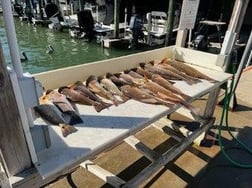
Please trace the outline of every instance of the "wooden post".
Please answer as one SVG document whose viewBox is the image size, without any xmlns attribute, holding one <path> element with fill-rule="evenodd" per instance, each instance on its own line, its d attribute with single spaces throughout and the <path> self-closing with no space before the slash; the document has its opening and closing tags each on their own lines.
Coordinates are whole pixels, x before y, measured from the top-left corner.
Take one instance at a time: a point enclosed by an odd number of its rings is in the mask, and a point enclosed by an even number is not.
<svg viewBox="0 0 252 188">
<path fill-rule="evenodd" d="M 119 38 L 119 20 L 120 4 L 120 0 L 115 0 L 114 3 L 114 38 Z"/>
<path fill-rule="evenodd" d="M 168 46 L 169 45 L 173 30 L 173 26 L 174 14 L 174 0 L 169 0 L 169 6 L 167 16 L 168 16 L 167 25 L 167 30 L 165 42 L 165 46 Z"/>
<path fill-rule="evenodd" d="M 2 152 L 6 165 L 4 168 L 8 169 L 9 176 L 16 174 L 27 168 L 31 166 L 31 159 L 24 134 L 20 116 L 14 92 L 8 73 L 6 65 L 4 61 L 2 49 L 0 46 L 0 115 L 0 145 L 0 149 Z"/>
</svg>

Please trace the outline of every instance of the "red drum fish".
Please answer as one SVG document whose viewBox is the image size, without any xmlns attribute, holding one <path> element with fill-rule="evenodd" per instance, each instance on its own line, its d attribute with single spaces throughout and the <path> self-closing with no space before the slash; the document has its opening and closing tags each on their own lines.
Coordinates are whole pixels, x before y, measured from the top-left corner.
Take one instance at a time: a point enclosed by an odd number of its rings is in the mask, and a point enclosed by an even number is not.
<svg viewBox="0 0 252 188">
<path fill-rule="evenodd" d="M 115 106 L 117 106 L 121 103 L 123 103 L 117 99 L 112 93 L 104 88 L 98 81 L 96 77 L 97 76 L 91 75 L 90 75 L 86 81 L 86 85 L 90 90 L 98 95 L 100 95 L 100 96 L 105 98 L 111 100 Z"/>
<path fill-rule="evenodd" d="M 121 79 L 125 80 L 125 81 L 130 83 L 132 85 L 138 85 L 143 83 L 144 81 L 144 79 L 136 78 L 135 78 L 128 74 L 122 73 L 115 73 L 114 75 Z"/>
<path fill-rule="evenodd" d="M 77 131 L 77 129 L 71 125 L 67 124 L 67 123 L 63 116 L 61 111 L 49 100 L 45 97 L 42 97 L 40 100 L 40 105 L 34 107 L 35 112 L 37 112 L 42 118 L 43 119 L 53 125 L 56 125 L 60 127 L 62 134 L 65 137 L 69 136 L 68 135 Z"/>
<path fill-rule="evenodd" d="M 71 125 L 74 124 L 83 123 L 83 121 L 70 102 L 66 97 L 65 95 L 59 93 L 58 91 L 54 90 L 48 90 L 46 93 L 46 98 L 49 100 L 58 107 L 63 114 L 63 115 L 71 117 L 69 122 Z"/>
<path fill-rule="evenodd" d="M 63 94 L 70 100 L 77 103 L 87 105 L 93 106 L 97 112 L 99 112 L 104 109 L 108 107 L 108 106 L 104 104 L 97 101 L 95 101 L 86 96 L 81 94 L 82 93 L 76 90 L 70 89 L 70 88 L 66 86 L 64 87 L 60 87 L 58 90 L 59 93 Z"/>
<path fill-rule="evenodd" d="M 155 65 L 150 64 L 152 63 L 145 64 L 147 63 L 142 63 L 140 66 L 144 69 L 148 71 L 149 71 L 154 74 L 158 74 L 165 78 L 165 79 L 172 80 L 182 80 L 186 82 L 191 85 L 192 84 L 193 84 L 191 80 L 186 79 L 186 78 L 175 73 L 171 71 L 160 67 Z"/>
<path fill-rule="evenodd" d="M 83 82 L 79 81 L 77 81 L 72 85 L 71 84 L 70 88 L 75 90 L 79 92 L 83 95 L 91 99 L 92 100 L 102 103 L 108 104 L 110 103 L 104 103 L 106 102 L 102 101 L 102 99 L 97 96 L 85 86 Z"/>
<path fill-rule="evenodd" d="M 169 58 L 164 58 L 161 62 L 161 64 L 168 64 L 173 67 L 177 69 L 177 70 L 185 73 L 186 74 L 195 78 L 203 79 L 207 80 L 211 82 L 215 82 L 217 81 L 204 74 L 192 67 L 180 61 L 168 59 Z"/>
<path fill-rule="evenodd" d="M 123 95 L 123 94 L 113 82 L 109 79 L 105 77 L 100 76 L 99 75 L 98 80 L 102 85 L 103 86 L 109 91 L 113 94 L 119 96 L 123 102 L 125 102 L 129 99 Z"/>
<path fill-rule="evenodd" d="M 139 74 L 136 72 L 132 70 L 124 70 L 125 75 L 126 74 L 129 74 L 131 77 L 140 79 L 144 79 L 144 76 L 140 75 L 142 74 Z"/>
<path fill-rule="evenodd" d="M 147 79 L 151 79 L 151 78 L 153 74 L 153 73 L 150 72 L 145 70 L 140 66 L 140 67 L 135 68 L 137 69 L 132 69 L 134 70 L 139 74 L 143 76 L 149 78 Z"/>
<path fill-rule="evenodd" d="M 168 107 L 172 107 L 175 105 L 171 103 L 170 103 L 155 96 L 143 90 L 138 88 L 139 87 L 129 85 L 125 85 L 120 88 L 123 93 L 128 97 L 141 102 L 149 104 L 153 104 L 164 105 Z"/>
<path fill-rule="evenodd" d="M 190 100 L 192 98 L 181 91 L 181 90 L 174 86 L 168 81 L 161 76 L 157 74 L 153 74 L 151 80 L 155 82 L 161 86 L 167 89 L 168 90 L 169 90 L 176 94 L 181 96 L 182 98 L 186 100 Z"/>
<path fill-rule="evenodd" d="M 158 94 L 162 99 L 171 101 L 171 102 L 175 103 L 179 103 L 183 105 L 190 110 L 193 114 L 198 115 L 200 109 L 193 106 L 180 97 L 174 94 L 174 93 L 167 89 L 152 81 L 146 79 L 146 83 L 142 86 L 148 89 L 154 93 Z"/>
<path fill-rule="evenodd" d="M 160 63 L 155 65 L 165 69 L 175 73 L 187 79 L 187 80 L 191 80 L 191 83 L 197 83 L 201 81 L 200 79 L 199 81 L 199 79 L 188 75 L 183 72 L 177 70 L 177 69 L 170 65 L 168 64 Z"/>
<path fill-rule="evenodd" d="M 107 73 L 106 76 L 106 78 L 110 79 L 116 86 L 120 87 L 124 85 L 130 85 L 131 83 L 126 81 L 123 79 L 121 79 L 111 73 Z"/>
</svg>

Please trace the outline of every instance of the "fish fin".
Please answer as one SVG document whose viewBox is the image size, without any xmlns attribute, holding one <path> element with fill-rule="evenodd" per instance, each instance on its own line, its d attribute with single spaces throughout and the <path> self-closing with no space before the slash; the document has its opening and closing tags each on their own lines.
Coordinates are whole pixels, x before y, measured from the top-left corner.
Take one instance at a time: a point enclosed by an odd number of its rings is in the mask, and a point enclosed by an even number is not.
<svg viewBox="0 0 252 188">
<path fill-rule="evenodd" d="M 121 99 L 123 100 L 123 103 L 129 100 L 130 98 L 124 95 L 122 97 L 121 95 Z"/>
<path fill-rule="evenodd" d="M 60 126 L 63 137 L 66 137 L 70 134 L 78 131 L 78 129 L 77 129 L 71 125 L 63 124 L 59 124 L 59 126 Z"/>
<path fill-rule="evenodd" d="M 115 99 L 113 100 L 112 101 L 115 106 L 119 106 L 117 105 L 124 103 L 124 101 L 120 101 L 120 100 Z"/>
<path fill-rule="evenodd" d="M 97 103 L 93 105 L 96 111 L 99 112 L 106 108 L 110 107 L 112 104 L 106 103 Z"/>
</svg>

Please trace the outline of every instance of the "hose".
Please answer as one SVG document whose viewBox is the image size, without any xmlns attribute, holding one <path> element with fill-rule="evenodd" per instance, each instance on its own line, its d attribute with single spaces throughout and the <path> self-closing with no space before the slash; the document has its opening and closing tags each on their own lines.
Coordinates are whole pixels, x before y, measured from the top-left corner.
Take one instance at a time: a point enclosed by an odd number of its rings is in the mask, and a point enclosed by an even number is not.
<svg viewBox="0 0 252 188">
<path fill-rule="evenodd" d="M 249 169 L 247 168 L 252 168 L 252 164 L 247 164 L 241 163 L 238 161 L 234 160 L 231 156 L 227 154 L 226 149 L 223 144 L 221 135 L 223 134 L 221 133 L 224 119 L 224 116 L 226 116 L 226 124 L 227 130 L 228 132 L 235 141 L 242 146 L 242 148 L 251 154 L 252 154 L 252 149 L 250 148 L 244 143 L 240 140 L 234 136 L 230 130 L 228 123 L 228 110 L 231 98 L 234 93 L 233 84 L 234 86 L 235 68 L 235 64 L 233 64 L 232 69 L 233 74 L 232 79 L 231 85 L 230 87 L 231 89 L 228 95 L 227 87 L 226 86 L 225 93 L 224 103 L 223 107 L 220 122 L 218 129 L 218 140 L 221 151 L 226 159 L 230 162 L 235 166 L 240 168 L 244 168 Z"/>
</svg>

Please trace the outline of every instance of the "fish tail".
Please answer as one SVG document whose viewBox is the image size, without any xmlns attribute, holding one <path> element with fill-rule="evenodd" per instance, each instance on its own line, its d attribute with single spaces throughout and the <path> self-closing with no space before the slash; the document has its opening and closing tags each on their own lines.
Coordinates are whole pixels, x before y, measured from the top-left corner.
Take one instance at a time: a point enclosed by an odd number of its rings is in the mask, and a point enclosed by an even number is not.
<svg viewBox="0 0 252 188">
<path fill-rule="evenodd" d="M 120 101 L 116 99 L 113 99 L 112 101 L 115 106 L 119 106 L 117 105 L 124 103 L 124 101 Z"/>
<path fill-rule="evenodd" d="M 103 103 L 96 103 L 95 102 L 94 107 L 97 112 L 103 111 L 102 110 L 111 106 L 113 104 Z"/>
<path fill-rule="evenodd" d="M 123 103 L 129 100 L 129 97 L 122 95 L 121 98 L 123 102 Z"/>
<path fill-rule="evenodd" d="M 70 134 L 78 131 L 76 128 L 71 125 L 63 124 L 59 124 L 59 126 L 60 126 L 63 137 L 66 137 Z"/>
</svg>

